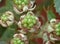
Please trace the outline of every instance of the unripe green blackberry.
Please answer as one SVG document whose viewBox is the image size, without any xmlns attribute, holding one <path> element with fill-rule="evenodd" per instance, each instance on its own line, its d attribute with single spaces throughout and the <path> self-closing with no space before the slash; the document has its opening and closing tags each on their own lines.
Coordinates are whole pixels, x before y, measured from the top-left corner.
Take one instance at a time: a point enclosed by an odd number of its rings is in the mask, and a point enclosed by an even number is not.
<svg viewBox="0 0 60 44">
<path fill-rule="evenodd" d="M 24 42 L 18 38 L 13 38 L 13 42 L 12 40 L 13 44 L 24 44 Z"/>
<path fill-rule="evenodd" d="M 17 5 L 22 5 L 20 6 L 24 5 L 27 5 L 29 1 L 27 0 L 14 0 L 14 3 Z"/>
<path fill-rule="evenodd" d="M 1 17 L 2 22 L 3 21 L 7 21 L 8 20 L 8 16 L 5 14 L 4 13 Z"/>
<path fill-rule="evenodd" d="M 59 35 L 60 35 L 60 24 L 59 22 L 56 26 L 56 34 Z"/>
<path fill-rule="evenodd" d="M 21 23 L 22 23 L 22 26 L 29 29 L 33 27 L 36 23 L 37 22 L 36 17 L 36 16 L 28 14 L 28 15 L 25 16 Z"/>
</svg>

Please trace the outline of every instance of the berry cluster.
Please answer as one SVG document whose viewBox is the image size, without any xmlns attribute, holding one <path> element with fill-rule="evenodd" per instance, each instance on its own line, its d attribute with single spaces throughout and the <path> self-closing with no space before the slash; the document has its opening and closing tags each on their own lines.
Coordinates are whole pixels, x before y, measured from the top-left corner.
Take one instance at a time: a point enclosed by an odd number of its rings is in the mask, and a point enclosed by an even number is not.
<svg viewBox="0 0 60 44">
<path fill-rule="evenodd" d="M 4 13 L 0 16 L 0 24 L 4 27 L 6 27 L 12 25 L 14 22 L 14 16 L 12 12 L 8 11 Z"/>
<path fill-rule="evenodd" d="M 59 35 L 60 35 L 60 24 L 59 22 L 56 26 L 56 34 Z"/>
<path fill-rule="evenodd" d="M 8 19 L 8 15 L 4 14 L 1 16 L 1 20 L 3 21 L 7 21 Z"/>
<path fill-rule="evenodd" d="M 24 42 L 18 38 L 13 38 L 13 44 L 24 44 Z"/>
<path fill-rule="evenodd" d="M 15 5 L 16 4 L 19 9 L 23 8 L 21 7 L 28 4 L 30 2 L 27 0 L 14 0 Z"/>
<path fill-rule="evenodd" d="M 22 23 L 21 23 L 23 27 L 27 28 L 28 29 L 32 28 L 34 25 L 35 23 L 36 25 L 36 16 L 28 14 L 29 15 L 26 15 L 22 21 Z"/>
</svg>

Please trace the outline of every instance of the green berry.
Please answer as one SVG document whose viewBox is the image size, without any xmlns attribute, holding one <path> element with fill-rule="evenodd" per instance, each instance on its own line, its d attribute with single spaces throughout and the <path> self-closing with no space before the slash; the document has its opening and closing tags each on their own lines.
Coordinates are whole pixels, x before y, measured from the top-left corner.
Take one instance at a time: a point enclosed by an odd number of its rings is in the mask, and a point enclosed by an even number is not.
<svg viewBox="0 0 60 44">
<path fill-rule="evenodd" d="M 22 5 L 25 5 L 24 1 L 23 3 L 22 1 Z"/>
<path fill-rule="evenodd" d="M 60 31 L 59 29 L 56 29 L 56 31 Z"/>
<path fill-rule="evenodd" d="M 35 24 L 36 22 L 36 20 L 33 20 L 32 23 Z"/>
<path fill-rule="evenodd" d="M 27 19 L 22 20 L 25 22 L 23 23 L 27 23 Z"/>
<path fill-rule="evenodd" d="M 25 27 L 27 27 L 27 24 L 22 25 Z"/>
<path fill-rule="evenodd" d="M 18 43 L 22 42 L 20 41 L 20 40 L 16 42 Z"/>
<path fill-rule="evenodd" d="M 29 18 L 27 22 L 28 24 L 32 22 L 31 18 L 30 20 Z"/>
<path fill-rule="evenodd" d="M 59 22 L 56 26 L 56 30 L 55 30 L 57 35 L 60 35 L 60 24 Z"/>
<path fill-rule="evenodd" d="M 27 2 L 27 0 L 24 0 L 24 2 Z"/>
<path fill-rule="evenodd" d="M 24 0 L 25 3 L 27 0 Z"/>
<path fill-rule="evenodd" d="M 1 18 L 3 21 L 7 21 L 8 17 L 8 16 L 3 14 L 1 17 Z"/>
<path fill-rule="evenodd" d="M 21 42 L 21 44 L 24 44 L 24 42 Z"/>
<path fill-rule="evenodd" d="M 57 27 L 60 31 L 60 24 L 59 22 L 56 26 L 56 29 Z"/>
<path fill-rule="evenodd" d="M 60 32 L 56 32 L 56 35 L 60 35 Z"/>
<path fill-rule="evenodd" d="M 18 1 L 16 0 L 14 0 L 15 4 L 18 4 Z"/>
<path fill-rule="evenodd" d="M 21 5 L 18 5 L 18 8 L 21 9 Z"/>
<path fill-rule="evenodd" d="M 20 4 L 21 4 L 21 1 L 17 2 Z"/>
<path fill-rule="evenodd" d="M 28 5 L 28 3 L 30 1 L 26 0 L 14 0 L 14 2 L 19 10 L 21 10 L 19 8 L 23 9 L 20 7 L 22 6 Z"/>
<path fill-rule="evenodd" d="M 36 22 L 36 17 L 32 15 L 28 14 L 27 14 L 22 21 L 23 26 L 29 29 L 33 27 Z"/>
<path fill-rule="evenodd" d="M 28 0 L 15 0 L 13 1 L 17 4 L 28 4 Z"/>
<path fill-rule="evenodd" d="M 32 23 L 28 25 L 30 26 L 28 27 L 32 27 L 34 24 Z"/>
<path fill-rule="evenodd" d="M 22 44 L 23 43 L 24 44 L 24 42 L 21 42 L 23 41 L 18 38 L 13 38 L 13 43 L 16 44 Z"/>
</svg>

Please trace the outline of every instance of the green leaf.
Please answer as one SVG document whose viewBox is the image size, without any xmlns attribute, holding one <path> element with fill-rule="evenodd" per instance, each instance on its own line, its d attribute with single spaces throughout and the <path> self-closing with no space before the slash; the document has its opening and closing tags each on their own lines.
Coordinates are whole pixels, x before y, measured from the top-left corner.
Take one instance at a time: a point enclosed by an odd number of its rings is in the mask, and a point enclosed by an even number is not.
<svg viewBox="0 0 60 44">
<path fill-rule="evenodd" d="M 57 11 L 60 15 L 60 0 L 54 0 L 54 6 L 56 10 L 56 13 Z"/>
<path fill-rule="evenodd" d="M 0 38 L 2 36 L 6 29 L 5 27 L 0 26 Z"/>
<path fill-rule="evenodd" d="M 1 3 L 2 0 L 0 0 Z"/>
<path fill-rule="evenodd" d="M 0 13 L 3 13 L 7 11 L 13 11 L 13 5 L 12 0 L 6 0 L 6 5 L 0 8 Z"/>
<path fill-rule="evenodd" d="M 6 30 L 3 35 L 2 34 L 1 40 L 8 41 L 12 38 L 15 33 L 17 26 L 14 24 L 12 25 L 6 29 Z"/>
<path fill-rule="evenodd" d="M 5 41 L 0 41 L 0 44 L 7 44 L 7 42 Z"/>
<path fill-rule="evenodd" d="M 47 16 L 48 20 L 49 21 L 54 18 L 56 18 L 55 14 L 50 10 L 47 12 Z"/>
<path fill-rule="evenodd" d="M 44 3 L 43 4 L 46 8 L 52 4 L 53 4 L 53 0 L 44 0 Z"/>
</svg>

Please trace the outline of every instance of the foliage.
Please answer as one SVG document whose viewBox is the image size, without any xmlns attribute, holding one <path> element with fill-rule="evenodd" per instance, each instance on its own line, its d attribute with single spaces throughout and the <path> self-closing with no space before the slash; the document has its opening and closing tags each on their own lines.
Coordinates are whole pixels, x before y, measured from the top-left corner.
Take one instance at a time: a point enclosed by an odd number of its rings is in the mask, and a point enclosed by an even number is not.
<svg viewBox="0 0 60 44">
<path fill-rule="evenodd" d="M 56 13 L 57 11 L 60 15 L 60 0 L 54 0 L 54 6 L 56 10 Z"/>
<path fill-rule="evenodd" d="M 49 21 L 54 18 L 56 18 L 55 14 L 50 10 L 47 12 L 47 16 L 48 20 Z"/>
<path fill-rule="evenodd" d="M 5 28 L 5 27 L 0 26 L 0 37 L 2 38 L 0 39 L 1 41 L 0 41 L 0 44 L 5 44 L 5 42 L 9 41 L 13 36 L 15 33 L 17 28 L 17 25 L 16 24 L 14 24 L 8 27 L 8 28 Z M 18 15 L 14 12 L 14 10 L 13 10 L 13 1 L 12 0 L 6 0 L 6 5 L 0 8 L 0 17 L 2 15 L 2 13 L 6 12 L 6 11 L 12 11 L 14 13 L 15 16 L 15 18 L 18 21 L 20 17 L 20 15 Z M 38 11 L 36 12 L 37 13 L 37 12 L 41 12 L 42 9 L 43 9 L 43 6 L 45 6 L 46 8 L 49 6 L 53 3 L 53 0 L 44 0 L 45 1 L 38 5 L 38 4 L 35 10 Z M 55 14 L 52 11 L 49 11 L 47 12 L 47 17 L 49 22 L 52 18 L 56 18 Z M 59 7 L 59 2 L 60 2 L 60 0 L 54 0 L 55 7 L 57 12 L 60 14 L 60 7 Z M 42 33 L 42 31 L 38 34 L 39 37 L 41 37 L 41 33 Z M 40 16 L 40 14 L 38 14 L 37 16 Z M 30 43 L 33 44 L 33 43 Z M 58 3 L 57 2 L 58 2 Z M 58 4 L 58 5 L 57 4 Z M 7 43 L 6 44 L 7 44 Z"/>
</svg>

